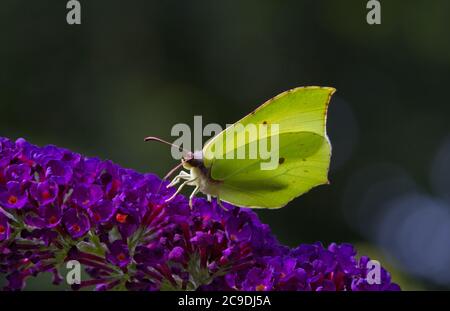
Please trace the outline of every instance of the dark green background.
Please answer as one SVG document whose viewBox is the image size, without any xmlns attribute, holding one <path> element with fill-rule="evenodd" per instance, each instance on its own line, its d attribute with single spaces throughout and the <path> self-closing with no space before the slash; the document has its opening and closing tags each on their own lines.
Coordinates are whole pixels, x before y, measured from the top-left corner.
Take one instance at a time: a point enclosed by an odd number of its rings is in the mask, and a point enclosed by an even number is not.
<svg viewBox="0 0 450 311">
<path fill-rule="evenodd" d="M 129 1 L 82 1 L 82 25 L 70 26 L 66 23 L 66 1 L 3 0 L 0 4 L 0 135 L 12 138 L 23 137 L 35 144 L 56 144 L 87 155 L 110 159 L 124 166 L 143 172 L 155 172 L 161 176 L 175 164 L 166 146 L 142 143 L 145 135 L 155 135 L 169 140 L 171 127 L 179 122 L 193 124 L 193 115 L 202 115 L 205 123 L 216 122 L 223 125 L 236 121 L 267 99 L 289 88 L 308 85 L 332 86 L 338 89 L 330 108 L 328 128 L 334 150 L 330 175 L 331 185 L 318 187 L 279 211 L 257 211 L 282 242 L 293 246 L 305 242 L 354 242 L 360 250 L 382 260 L 394 272 L 396 279 L 406 288 L 444 288 L 450 286 L 411 271 L 389 247 L 384 247 L 373 234 L 370 217 L 359 227 L 357 194 L 368 189 L 376 178 L 363 170 L 385 165 L 387 172 L 402 170 L 426 193 L 432 193 L 429 177 L 432 159 L 449 133 L 450 1 L 382 1 L 382 25 L 371 26 L 366 23 L 366 0 L 280 1 L 208 1 L 137 0 Z M 354 174 L 360 174 L 360 190 L 348 189 Z"/>
</svg>

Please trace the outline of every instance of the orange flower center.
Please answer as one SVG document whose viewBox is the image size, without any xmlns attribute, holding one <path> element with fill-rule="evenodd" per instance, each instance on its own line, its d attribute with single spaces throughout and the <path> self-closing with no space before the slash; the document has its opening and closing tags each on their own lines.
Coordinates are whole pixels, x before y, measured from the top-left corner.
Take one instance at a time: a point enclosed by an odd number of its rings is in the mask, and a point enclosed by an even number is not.
<svg viewBox="0 0 450 311">
<path fill-rule="evenodd" d="M 49 199 L 50 197 L 51 199 L 51 193 L 48 191 L 44 191 L 42 194 L 42 198 L 45 200 Z"/>
<path fill-rule="evenodd" d="M 116 220 L 120 223 L 125 223 L 127 219 L 128 215 L 124 214 L 117 213 L 116 216 Z"/>
<path fill-rule="evenodd" d="M 100 217 L 99 213 L 94 213 L 93 217 L 95 221 L 100 221 L 101 217 Z"/>
<path fill-rule="evenodd" d="M 53 215 L 53 217 L 52 215 L 49 219 L 49 223 L 51 224 L 55 224 L 57 221 L 57 217 Z"/>
<path fill-rule="evenodd" d="M 9 195 L 8 202 L 10 204 L 16 204 L 18 200 L 18 198 L 16 196 L 12 195 L 10 197 Z"/>
<path fill-rule="evenodd" d="M 1 225 L 0 226 L 0 234 L 4 234 L 6 231 L 6 230 L 5 226 Z"/>
<path fill-rule="evenodd" d="M 126 259 L 126 255 L 123 253 L 119 253 L 121 254 L 117 255 L 117 259 L 120 261 L 124 261 Z"/>
<path fill-rule="evenodd" d="M 76 232 L 80 232 L 81 231 L 81 227 L 77 224 L 74 224 L 72 227 L 72 229 Z"/>
<path fill-rule="evenodd" d="M 262 284 L 259 285 L 255 287 L 256 291 L 264 291 L 266 288 L 266 286 Z"/>
</svg>

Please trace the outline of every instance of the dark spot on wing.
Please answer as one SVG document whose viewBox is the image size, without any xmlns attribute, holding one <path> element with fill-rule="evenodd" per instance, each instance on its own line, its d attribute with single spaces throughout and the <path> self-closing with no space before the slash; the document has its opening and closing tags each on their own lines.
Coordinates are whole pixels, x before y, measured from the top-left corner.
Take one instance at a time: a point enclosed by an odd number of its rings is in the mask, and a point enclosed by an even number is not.
<svg viewBox="0 0 450 311">
<path fill-rule="evenodd" d="M 285 158 L 281 157 L 280 159 L 279 157 L 279 164 L 283 164 L 285 162 Z"/>
<path fill-rule="evenodd" d="M 263 124 L 266 125 L 267 123 L 267 121 L 263 121 Z"/>
</svg>

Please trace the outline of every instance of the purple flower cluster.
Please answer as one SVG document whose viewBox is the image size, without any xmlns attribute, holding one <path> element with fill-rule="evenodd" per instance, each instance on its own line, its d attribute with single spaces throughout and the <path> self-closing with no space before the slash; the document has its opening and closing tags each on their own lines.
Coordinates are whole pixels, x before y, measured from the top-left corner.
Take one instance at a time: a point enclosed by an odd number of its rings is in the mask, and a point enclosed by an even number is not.
<svg viewBox="0 0 450 311">
<path fill-rule="evenodd" d="M 217 205 L 200 198 L 195 199 L 192 211 L 185 196 L 179 195 L 167 204 L 165 200 L 173 194 L 174 189 L 166 189 L 167 184 L 152 174 L 140 174 L 132 170 L 123 168 L 111 162 L 87 157 L 53 146 L 37 147 L 20 138 L 15 142 L 0 137 L 0 272 L 8 281 L 7 290 L 19 290 L 24 288 L 27 278 L 43 272 L 53 272 L 55 285 L 62 282 L 61 269 L 67 261 L 76 260 L 84 267 L 89 277 L 72 288 L 93 287 L 98 290 L 122 289 L 135 290 L 265 290 L 398 290 L 399 286 L 391 282 L 389 273 L 381 268 L 381 284 L 371 284 L 366 279 L 368 257 L 361 257 L 358 261 L 353 246 L 332 244 L 326 249 L 321 244 L 303 245 L 293 249 L 281 245 L 271 233 L 269 227 L 261 222 L 253 211 L 225 204 L 228 212 Z"/>
</svg>

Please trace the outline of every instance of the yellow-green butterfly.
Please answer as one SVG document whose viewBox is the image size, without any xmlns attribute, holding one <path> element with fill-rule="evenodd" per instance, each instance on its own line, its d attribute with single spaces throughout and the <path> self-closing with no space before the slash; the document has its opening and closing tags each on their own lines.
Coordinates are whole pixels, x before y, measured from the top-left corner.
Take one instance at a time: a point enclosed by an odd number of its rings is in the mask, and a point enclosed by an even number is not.
<svg viewBox="0 0 450 311">
<path fill-rule="evenodd" d="M 168 201 L 174 198 L 184 186 L 188 185 L 196 187 L 190 197 L 190 207 L 194 197 L 199 191 L 207 195 L 209 201 L 212 197 L 216 197 L 219 204 L 223 201 L 242 207 L 259 208 L 281 208 L 295 198 L 308 191 L 315 186 L 328 183 L 328 175 L 331 153 L 331 145 L 326 133 L 326 121 L 328 104 L 335 89 L 330 87 L 320 87 L 312 86 L 292 89 L 282 93 L 264 103 L 254 111 L 210 140 L 201 151 L 186 152 L 179 165 L 169 172 L 165 179 L 182 166 L 190 172 L 181 171 L 167 187 L 176 186 L 180 181 L 184 181 L 176 192 Z M 217 146 L 225 146 L 229 139 L 236 136 L 233 132 L 238 124 L 245 126 L 250 124 L 263 125 L 277 125 L 278 148 L 279 152 L 277 168 L 268 170 L 261 169 L 261 165 L 264 161 L 261 157 L 242 159 L 231 158 L 227 157 L 230 152 L 234 154 L 239 148 L 249 148 L 252 142 L 260 144 L 265 140 L 272 138 L 269 132 L 265 135 L 258 132 L 254 139 L 249 138 L 243 143 L 233 142 L 226 148 L 217 148 Z M 156 137 L 147 137 L 146 141 L 153 140 L 168 143 Z"/>
</svg>

